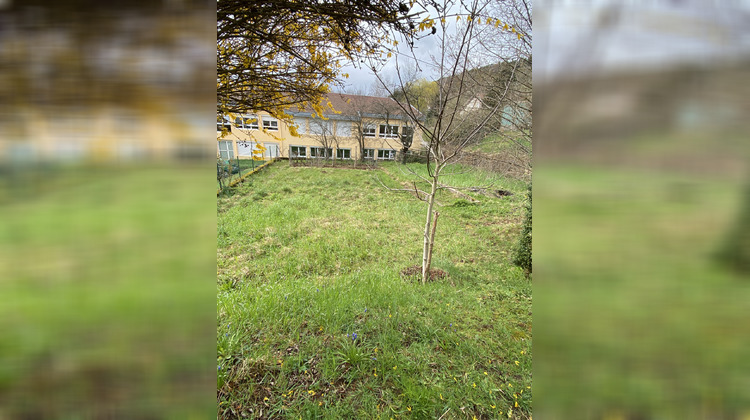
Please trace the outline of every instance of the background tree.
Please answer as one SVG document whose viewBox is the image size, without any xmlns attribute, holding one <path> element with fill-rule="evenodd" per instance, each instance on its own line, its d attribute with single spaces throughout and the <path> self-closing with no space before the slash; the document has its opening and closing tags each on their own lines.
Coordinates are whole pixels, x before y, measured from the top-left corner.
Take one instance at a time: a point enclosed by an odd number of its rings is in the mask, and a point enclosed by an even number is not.
<svg viewBox="0 0 750 420">
<path fill-rule="evenodd" d="M 311 133 L 316 140 L 323 147 L 323 155 L 316 156 L 317 158 L 332 159 L 333 157 L 332 149 L 338 146 L 339 140 L 336 133 L 333 128 L 333 124 L 330 119 L 316 118 L 312 118 L 310 121 L 310 127 Z"/>
<path fill-rule="evenodd" d="M 330 86 L 340 81 L 342 65 L 348 62 L 356 65 L 367 57 L 373 60 L 379 54 L 388 52 L 396 33 L 412 43 L 416 29 L 414 22 L 418 14 L 409 12 L 409 7 L 402 3 L 385 0 L 368 1 L 360 0 L 323 0 L 312 2 L 304 2 L 289 0 L 267 0 L 259 2 L 244 0 L 217 0 L 217 89 L 218 111 L 220 115 L 251 110 L 268 112 L 277 119 L 290 122 L 290 118 L 284 111 L 297 104 L 307 103 L 321 116 L 323 111 L 319 104 L 322 96 L 330 90 Z"/>
<path fill-rule="evenodd" d="M 397 88 L 393 91 L 392 98 L 401 102 L 406 102 L 406 96 L 409 96 L 409 102 L 428 119 L 432 116 L 430 112 L 437 97 L 438 87 L 436 81 L 430 81 L 424 78 L 420 78 L 413 81 L 405 83 L 403 88 Z"/>
<path fill-rule="evenodd" d="M 377 129 L 377 124 L 367 117 L 362 109 L 358 109 L 355 116 L 353 118 L 353 134 L 357 140 L 359 148 L 358 155 L 358 161 L 365 161 L 364 150 L 366 147 L 366 142 L 369 137 L 365 134 L 369 132 L 375 132 Z"/>
</svg>

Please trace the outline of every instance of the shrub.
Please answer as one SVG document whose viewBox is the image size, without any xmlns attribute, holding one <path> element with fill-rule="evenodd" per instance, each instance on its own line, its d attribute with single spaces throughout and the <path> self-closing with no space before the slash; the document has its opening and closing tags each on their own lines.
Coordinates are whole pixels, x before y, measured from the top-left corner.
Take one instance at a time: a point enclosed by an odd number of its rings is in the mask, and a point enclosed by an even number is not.
<svg viewBox="0 0 750 420">
<path fill-rule="evenodd" d="M 413 151 L 409 150 L 405 155 L 399 150 L 397 154 L 396 160 L 403 163 L 416 163 L 427 164 L 427 157 L 426 152 L 422 151 Z"/>
<path fill-rule="evenodd" d="M 722 243 L 720 248 L 715 256 L 720 263 L 731 270 L 741 274 L 745 274 L 750 273 L 750 184 L 748 184 L 744 193 L 743 200 L 738 216 Z"/>
<path fill-rule="evenodd" d="M 528 195 L 529 199 L 526 208 L 526 216 L 523 227 L 516 250 L 514 254 L 513 263 L 517 266 L 523 268 L 527 276 L 532 272 L 532 189 L 531 184 L 529 184 Z"/>
<path fill-rule="evenodd" d="M 451 205 L 454 207 L 469 207 L 477 205 L 475 204 L 477 203 L 473 203 L 465 199 L 458 199 Z"/>
</svg>

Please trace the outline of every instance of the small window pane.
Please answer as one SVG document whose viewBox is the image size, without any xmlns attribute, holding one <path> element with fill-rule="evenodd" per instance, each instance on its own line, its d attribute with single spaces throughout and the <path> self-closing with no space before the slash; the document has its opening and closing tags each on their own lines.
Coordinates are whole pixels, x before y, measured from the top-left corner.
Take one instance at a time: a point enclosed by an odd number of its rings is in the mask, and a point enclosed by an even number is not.
<svg viewBox="0 0 750 420">
<path fill-rule="evenodd" d="M 302 146 L 290 146 L 290 156 L 293 157 L 306 157 L 306 147 Z"/>
<path fill-rule="evenodd" d="M 219 156 L 224 160 L 228 160 L 234 158 L 234 155 L 232 141 L 218 141 Z"/>
<path fill-rule="evenodd" d="M 351 124 L 346 122 L 338 122 L 336 125 L 336 135 L 342 137 L 347 137 L 351 136 Z"/>
<path fill-rule="evenodd" d="M 307 119 L 305 118 L 295 118 L 293 123 L 297 126 L 297 130 L 299 134 L 306 134 L 308 133 L 307 124 Z"/>
<path fill-rule="evenodd" d="M 274 119 L 266 117 L 264 117 L 263 120 L 262 125 L 263 123 L 263 128 L 267 130 L 274 131 L 278 130 L 278 121 Z"/>
</svg>

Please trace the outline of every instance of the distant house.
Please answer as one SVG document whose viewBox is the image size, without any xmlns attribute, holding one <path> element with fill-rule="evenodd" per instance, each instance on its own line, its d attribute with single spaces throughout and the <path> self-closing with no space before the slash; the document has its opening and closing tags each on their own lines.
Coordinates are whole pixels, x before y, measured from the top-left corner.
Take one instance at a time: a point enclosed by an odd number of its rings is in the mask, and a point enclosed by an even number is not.
<svg viewBox="0 0 750 420">
<path fill-rule="evenodd" d="M 477 111 L 488 110 L 497 107 L 498 115 L 500 124 L 495 128 L 505 130 L 529 129 L 531 125 L 531 62 L 526 60 L 512 61 L 492 64 L 470 70 L 464 75 L 460 74 L 443 78 L 437 81 L 443 92 L 455 91 L 460 88 L 464 92 L 463 99 L 459 105 L 459 113 L 463 115 Z"/>
<path fill-rule="evenodd" d="M 218 156 L 223 159 L 250 159 L 259 145 L 263 145 L 265 158 L 279 157 L 347 159 L 357 159 L 361 156 L 366 159 L 381 160 L 395 160 L 397 151 L 402 149 L 402 136 L 413 137 L 411 150 L 423 148 L 421 131 L 415 129 L 415 125 L 394 100 L 389 98 L 332 93 L 325 96 L 322 105 L 330 103 L 334 110 L 324 106 L 323 118 L 318 117 L 310 107 L 293 108 L 288 111 L 297 135 L 293 134 L 292 126 L 263 112 L 250 112 L 225 116 L 223 120 L 217 121 L 217 140 Z"/>
</svg>

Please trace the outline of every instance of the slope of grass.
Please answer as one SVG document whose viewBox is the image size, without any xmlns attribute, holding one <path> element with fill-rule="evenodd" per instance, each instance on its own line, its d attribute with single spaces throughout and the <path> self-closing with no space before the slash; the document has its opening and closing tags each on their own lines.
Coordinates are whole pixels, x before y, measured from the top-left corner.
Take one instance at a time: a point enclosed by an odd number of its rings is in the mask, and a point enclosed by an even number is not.
<svg viewBox="0 0 750 420">
<path fill-rule="evenodd" d="M 206 418 L 206 409 L 213 413 L 213 403 L 204 396 L 212 391 L 211 342 L 214 310 L 212 285 L 205 282 L 213 276 L 214 204 L 208 199 L 213 191 L 209 165 L 200 167 L 98 168 L 49 168 L 44 182 L 23 184 L 24 195 L 12 194 L 13 202 L 5 201 L 0 209 L 0 356 L 0 418 Z"/>
<path fill-rule="evenodd" d="M 537 415 L 552 418 L 661 418 L 665 419 L 740 418 L 747 415 L 750 353 L 746 342 L 750 329 L 746 321 L 750 294 L 746 281 L 716 265 L 710 258 L 730 226 L 741 190 L 736 182 L 692 174 L 685 175 L 629 169 L 613 169 L 542 165 L 534 174 L 534 262 L 537 335 L 536 339 Z"/>
<path fill-rule="evenodd" d="M 470 151 L 481 152 L 487 154 L 492 154 L 501 153 L 505 151 L 511 150 L 517 147 L 513 142 L 514 140 L 530 150 L 532 147 L 529 135 L 523 133 L 518 131 L 513 131 L 507 130 L 497 133 L 488 135 L 476 143 L 468 147 L 467 150 Z"/>
<path fill-rule="evenodd" d="M 473 418 L 528 418 L 531 414 L 531 285 L 520 270 L 509 263 L 523 217 L 524 185 L 473 171 L 456 176 L 455 182 L 466 187 L 496 181 L 517 194 L 497 199 L 477 194 L 477 205 L 443 191 L 433 265 L 449 273 L 448 277 L 423 285 L 400 272 L 407 267 L 420 264 L 425 205 L 409 194 L 388 191 L 377 181 L 399 188 L 410 179 L 397 164 L 385 164 L 378 170 L 299 168 L 280 161 L 241 185 L 233 196 L 219 198 L 218 207 L 218 324 L 217 329 L 218 413 L 220 418 Z"/>
</svg>

